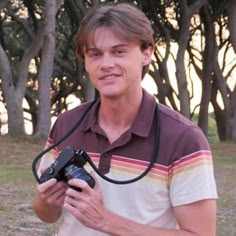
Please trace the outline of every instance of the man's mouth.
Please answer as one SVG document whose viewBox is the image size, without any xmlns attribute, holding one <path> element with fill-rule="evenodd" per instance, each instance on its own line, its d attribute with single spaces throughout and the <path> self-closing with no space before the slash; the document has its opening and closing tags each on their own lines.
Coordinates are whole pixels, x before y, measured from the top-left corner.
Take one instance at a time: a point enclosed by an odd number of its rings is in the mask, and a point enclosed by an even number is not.
<svg viewBox="0 0 236 236">
<path fill-rule="evenodd" d="M 118 74 L 109 74 L 107 75 L 102 76 L 98 79 L 101 80 L 111 80 L 119 76 Z"/>
</svg>

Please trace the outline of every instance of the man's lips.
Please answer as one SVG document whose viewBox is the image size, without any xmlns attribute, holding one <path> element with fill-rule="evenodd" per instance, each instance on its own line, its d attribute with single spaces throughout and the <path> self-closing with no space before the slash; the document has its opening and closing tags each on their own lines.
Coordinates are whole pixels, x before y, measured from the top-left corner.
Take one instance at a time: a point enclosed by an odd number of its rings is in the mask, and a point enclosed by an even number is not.
<svg viewBox="0 0 236 236">
<path fill-rule="evenodd" d="M 100 77 L 99 76 L 99 80 L 111 80 L 119 76 L 118 74 L 107 74 L 109 75 L 104 75 Z"/>
</svg>

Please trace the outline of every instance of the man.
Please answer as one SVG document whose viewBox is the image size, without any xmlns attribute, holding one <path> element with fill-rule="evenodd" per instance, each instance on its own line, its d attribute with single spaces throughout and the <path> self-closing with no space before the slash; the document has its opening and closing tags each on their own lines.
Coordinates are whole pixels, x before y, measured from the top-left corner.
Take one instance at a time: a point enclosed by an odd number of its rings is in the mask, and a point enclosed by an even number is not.
<svg viewBox="0 0 236 236">
<path fill-rule="evenodd" d="M 111 183 L 92 172 L 96 183 L 93 189 L 85 181 L 78 179 L 71 179 L 68 185 L 64 182 L 51 179 L 37 186 L 37 193 L 33 203 L 33 208 L 40 219 L 48 223 L 57 221 L 63 215 L 62 225 L 59 230 L 59 235 L 68 236 L 84 235 L 88 236 L 111 235 L 122 235 L 136 236 L 140 235 L 157 236 L 214 236 L 216 229 L 216 201 L 217 195 L 213 172 L 211 152 L 208 144 L 200 129 L 178 113 L 156 102 L 154 97 L 141 88 L 141 81 L 147 70 L 150 63 L 154 45 L 150 23 L 144 14 L 135 7 L 127 4 L 119 4 L 102 6 L 91 10 L 85 17 L 82 22 L 76 38 L 77 52 L 84 60 L 85 67 L 95 88 L 100 92 L 100 98 L 87 113 L 78 128 L 64 141 L 43 157 L 40 167 L 40 172 L 46 169 L 66 146 L 70 146 L 74 149 L 82 149 L 87 152 L 99 170 L 100 174 L 115 180 L 124 181 L 135 178 L 143 173 L 148 167 L 159 143 L 158 155 L 153 166 L 146 176 L 137 181 L 122 185 Z M 90 105 L 86 103 L 59 116 L 50 134 L 48 141 L 48 146 L 58 141 L 84 113 Z M 77 191 L 68 186 L 75 186 L 83 191 Z M 158 134 L 158 122 L 160 126 L 160 138 Z"/>
</svg>

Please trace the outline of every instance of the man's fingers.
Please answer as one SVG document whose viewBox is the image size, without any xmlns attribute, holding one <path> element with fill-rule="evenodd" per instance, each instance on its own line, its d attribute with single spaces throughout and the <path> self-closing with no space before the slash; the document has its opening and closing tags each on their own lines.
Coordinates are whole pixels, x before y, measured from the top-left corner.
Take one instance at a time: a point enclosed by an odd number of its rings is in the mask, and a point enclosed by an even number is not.
<svg viewBox="0 0 236 236">
<path fill-rule="evenodd" d="M 57 180 L 54 178 L 53 178 L 49 180 L 44 183 L 40 184 L 37 186 L 37 190 L 41 193 L 45 192 L 46 191 L 51 187 L 57 183 Z"/>
<path fill-rule="evenodd" d="M 97 192 L 101 192 L 101 189 L 99 183 L 97 179 L 97 176 L 95 171 L 91 171 L 90 174 L 94 179 L 95 181 L 94 191 L 95 189 Z"/>
<path fill-rule="evenodd" d="M 64 201 L 65 193 L 65 189 L 60 189 L 47 199 L 47 202 L 50 204 L 55 204 L 60 206 L 63 202 Z"/>
<path fill-rule="evenodd" d="M 42 174 L 46 171 L 46 168 L 41 168 L 40 171 L 41 175 Z"/>
<path fill-rule="evenodd" d="M 88 186 L 87 182 L 83 181 L 84 180 L 74 179 L 70 179 L 72 180 L 68 180 L 70 181 L 68 182 L 70 186 L 73 186 L 77 188 L 82 190 L 82 191 L 87 188 L 90 188 L 90 186 Z"/>
</svg>

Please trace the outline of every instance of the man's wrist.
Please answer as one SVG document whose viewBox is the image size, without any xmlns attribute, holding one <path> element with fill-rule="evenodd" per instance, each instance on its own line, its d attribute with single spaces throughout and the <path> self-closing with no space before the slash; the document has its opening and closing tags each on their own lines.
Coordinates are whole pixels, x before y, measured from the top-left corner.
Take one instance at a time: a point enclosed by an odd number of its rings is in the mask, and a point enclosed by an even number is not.
<svg viewBox="0 0 236 236">
<path fill-rule="evenodd" d="M 100 230 L 103 232 L 113 236 L 129 235 L 133 234 L 136 227 L 134 227 L 134 225 L 135 223 L 114 213 L 108 210 L 106 210 L 105 213 L 105 215 L 102 223 L 100 227 Z"/>
<path fill-rule="evenodd" d="M 33 204 L 33 208 L 35 212 L 41 220 L 47 223 L 53 223 L 57 221 L 60 217 L 62 212 L 62 208 L 61 207 L 49 204 L 39 196 L 36 196 L 36 197 Z"/>
</svg>

